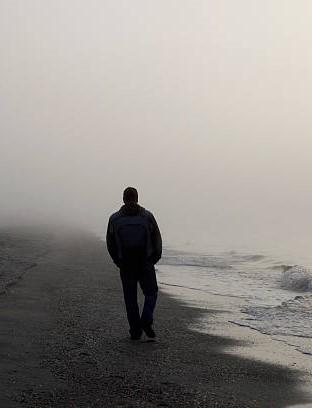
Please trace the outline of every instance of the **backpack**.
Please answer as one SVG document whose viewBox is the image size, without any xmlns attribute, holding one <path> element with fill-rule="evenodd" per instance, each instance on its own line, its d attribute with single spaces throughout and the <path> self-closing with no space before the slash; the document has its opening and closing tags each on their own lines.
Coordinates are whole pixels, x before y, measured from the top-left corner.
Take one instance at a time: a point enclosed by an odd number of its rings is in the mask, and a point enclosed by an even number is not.
<svg viewBox="0 0 312 408">
<path fill-rule="evenodd" d="M 133 261 L 146 259 L 148 250 L 148 246 L 150 242 L 150 236 L 151 234 L 148 219 L 145 215 L 141 214 L 137 215 L 125 215 L 119 219 L 115 226 L 115 235 L 117 244 L 122 261 Z"/>
</svg>

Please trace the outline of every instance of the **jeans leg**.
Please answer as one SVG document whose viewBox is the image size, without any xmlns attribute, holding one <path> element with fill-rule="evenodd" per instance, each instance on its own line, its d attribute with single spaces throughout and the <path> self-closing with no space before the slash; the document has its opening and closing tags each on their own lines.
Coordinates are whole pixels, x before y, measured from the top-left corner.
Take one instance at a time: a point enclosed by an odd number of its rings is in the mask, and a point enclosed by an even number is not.
<svg viewBox="0 0 312 408">
<path fill-rule="evenodd" d="M 122 283 L 127 316 L 130 328 L 130 334 L 135 336 L 142 334 L 141 326 L 139 309 L 137 301 L 137 279 L 122 279 Z"/>
<path fill-rule="evenodd" d="M 142 327 L 151 326 L 153 322 L 153 314 L 155 307 L 157 299 L 157 293 L 155 293 L 151 295 L 145 295 L 144 307 L 143 308 L 141 319 L 141 323 Z"/>
<path fill-rule="evenodd" d="M 158 289 L 155 271 L 154 265 L 150 264 L 145 267 L 139 280 L 140 285 L 144 295 L 145 296 L 144 305 L 141 317 L 141 321 L 142 327 L 151 326 L 153 322 L 153 315 L 157 299 L 157 295 Z"/>
</svg>

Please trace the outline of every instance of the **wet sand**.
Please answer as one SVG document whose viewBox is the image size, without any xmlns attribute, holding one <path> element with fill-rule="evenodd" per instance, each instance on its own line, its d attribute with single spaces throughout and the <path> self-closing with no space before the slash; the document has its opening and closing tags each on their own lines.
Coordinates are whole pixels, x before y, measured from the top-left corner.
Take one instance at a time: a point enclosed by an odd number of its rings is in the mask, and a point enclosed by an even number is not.
<svg viewBox="0 0 312 408">
<path fill-rule="evenodd" d="M 155 314 L 156 342 L 143 340 L 135 342 L 129 340 L 128 331 L 118 271 L 109 259 L 104 244 L 91 235 L 80 231 L 49 234 L 46 238 L 44 251 L 34 250 L 34 242 L 41 246 L 42 240 L 35 240 L 24 229 L 22 238 L 24 250 L 31 241 L 27 255 L 32 265 L 15 284 L 8 287 L 7 291 L 0 296 L 0 408 L 20 407 L 241 407 L 254 407 L 279 408 L 311 402 L 300 388 L 301 371 L 245 358 L 224 352 L 229 346 L 242 345 L 236 340 L 190 330 L 189 325 L 202 317 L 213 320 L 213 316 L 217 311 L 206 311 L 189 307 L 161 292 Z"/>
</svg>

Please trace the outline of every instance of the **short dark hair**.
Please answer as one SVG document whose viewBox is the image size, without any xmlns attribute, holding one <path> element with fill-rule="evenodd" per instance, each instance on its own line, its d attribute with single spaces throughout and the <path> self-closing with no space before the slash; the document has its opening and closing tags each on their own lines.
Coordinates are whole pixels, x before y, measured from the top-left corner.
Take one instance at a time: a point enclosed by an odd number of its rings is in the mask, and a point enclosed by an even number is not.
<svg viewBox="0 0 312 408">
<path fill-rule="evenodd" d="M 130 202 L 137 203 L 138 201 L 138 191 L 133 187 L 128 187 L 124 190 L 123 195 L 123 200 L 125 204 Z"/>
</svg>

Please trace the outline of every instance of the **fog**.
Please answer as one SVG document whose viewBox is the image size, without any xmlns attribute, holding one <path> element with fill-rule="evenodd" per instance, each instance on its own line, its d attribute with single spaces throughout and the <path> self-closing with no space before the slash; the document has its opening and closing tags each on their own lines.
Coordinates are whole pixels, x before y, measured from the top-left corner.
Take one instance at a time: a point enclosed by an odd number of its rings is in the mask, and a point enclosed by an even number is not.
<svg viewBox="0 0 312 408">
<path fill-rule="evenodd" d="M 274 240 L 278 236 L 309 234 L 311 226 L 311 141 L 312 47 L 311 2 L 307 0 L 210 0 L 160 0 L 156 1 L 136 0 L 52 0 L 0 0 L 0 150 L 1 223 L 56 221 L 73 223 L 105 231 L 108 216 L 122 204 L 122 191 L 128 185 L 138 187 L 140 202 L 155 214 L 166 242 L 188 242 L 220 241 L 246 242 L 257 235 Z"/>
</svg>

